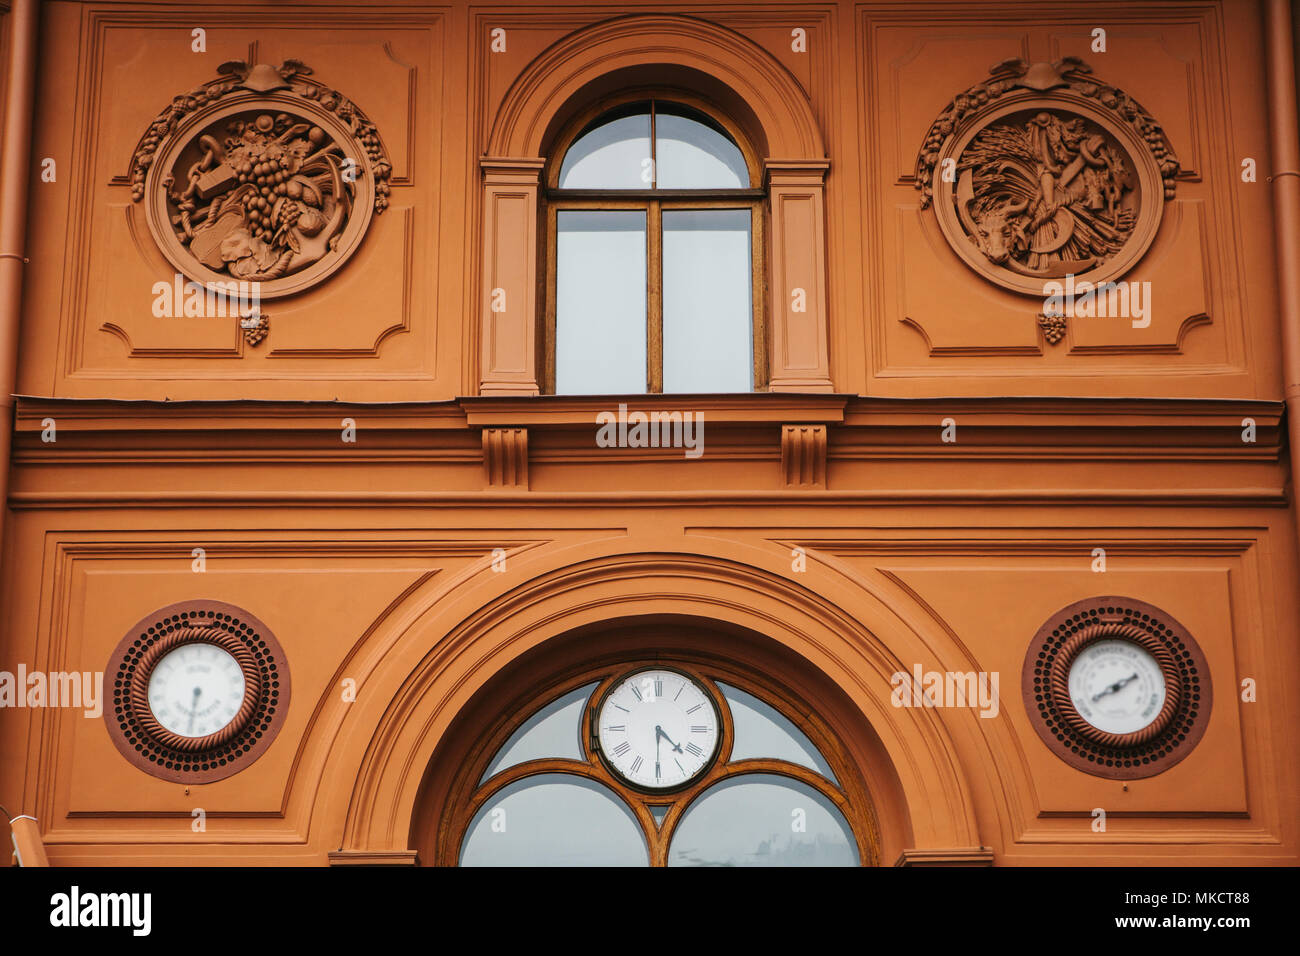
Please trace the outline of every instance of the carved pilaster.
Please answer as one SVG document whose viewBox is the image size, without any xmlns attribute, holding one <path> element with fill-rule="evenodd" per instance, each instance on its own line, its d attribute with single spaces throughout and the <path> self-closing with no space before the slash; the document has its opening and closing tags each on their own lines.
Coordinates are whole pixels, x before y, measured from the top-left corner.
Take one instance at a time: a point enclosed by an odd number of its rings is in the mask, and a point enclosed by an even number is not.
<svg viewBox="0 0 1300 956">
<path fill-rule="evenodd" d="M 483 246 L 480 343 L 480 393 L 486 395 L 539 395 L 536 350 L 536 265 L 537 261 L 539 177 L 545 161 L 539 159 L 483 159 Z"/>
<path fill-rule="evenodd" d="M 526 428 L 485 428 L 482 433 L 484 464 L 488 488 L 505 490 L 528 489 L 528 433 Z"/>
<path fill-rule="evenodd" d="M 833 388 L 829 371 L 826 289 L 826 254 L 824 208 L 824 180 L 829 164 L 825 159 L 802 161 L 769 161 L 766 166 L 772 221 L 772 318 L 770 391 L 832 392 Z"/>
<path fill-rule="evenodd" d="M 805 425 L 783 425 L 781 446 L 783 484 L 791 488 L 826 488 L 827 430 L 825 425 Z"/>
</svg>

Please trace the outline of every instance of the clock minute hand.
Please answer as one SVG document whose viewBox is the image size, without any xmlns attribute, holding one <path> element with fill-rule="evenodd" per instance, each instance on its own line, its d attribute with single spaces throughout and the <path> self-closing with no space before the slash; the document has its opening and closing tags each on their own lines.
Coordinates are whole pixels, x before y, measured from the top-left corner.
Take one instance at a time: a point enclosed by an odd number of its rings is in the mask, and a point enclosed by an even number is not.
<svg viewBox="0 0 1300 956">
<path fill-rule="evenodd" d="M 1133 680 L 1137 679 L 1138 674 L 1134 673 L 1128 677 L 1120 680 L 1110 685 L 1097 694 L 1092 696 L 1092 701 L 1095 703 L 1103 697 L 1111 693 L 1117 692 Z"/>
</svg>

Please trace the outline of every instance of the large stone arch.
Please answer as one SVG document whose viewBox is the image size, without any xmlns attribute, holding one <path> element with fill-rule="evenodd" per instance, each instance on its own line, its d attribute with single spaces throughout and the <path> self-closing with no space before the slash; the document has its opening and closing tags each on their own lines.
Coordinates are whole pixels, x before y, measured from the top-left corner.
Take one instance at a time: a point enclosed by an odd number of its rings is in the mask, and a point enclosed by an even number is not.
<svg viewBox="0 0 1300 956">
<path fill-rule="evenodd" d="M 496 115 L 485 151 L 487 156 L 541 156 L 554 120 L 580 91 L 609 74 L 639 67 L 678 67 L 691 69 L 713 78 L 742 101 L 760 124 L 761 145 L 768 159 L 802 160 L 821 159 L 826 155 L 822 136 L 807 97 L 795 79 L 772 55 L 737 32 L 720 25 L 692 17 L 653 14 L 628 16 L 603 21 L 563 38 L 534 60 L 512 85 Z"/>
<path fill-rule="evenodd" d="M 852 701 L 890 764 L 873 775 L 891 779 L 895 795 L 875 793 L 882 824 L 898 828 L 901 847 L 943 852 L 980 846 L 972 789 L 950 731 L 934 710 L 891 707 L 891 674 L 932 658 L 940 633 L 922 634 L 907 622 L 918 618 L 914 607 L 899 615 L 887 598 L 834 575 L 819 576 L 815 590 L 796 579 L 772 552 L 711 538 L 707 554 L 678 538 L 596 541 L 557 550 L 538 549 L 511 558 L 506 574 L 476 572 L 440 592 L 414 592 L 393 606 L 353 655 L 354 661 L 370 661 L 356 703 L 324 702 L 313 721 L 314 732 L 330 738 L 321 768 L 321 804 L 312 810 L 313 827 L 343 828 L 322 837 L 345 852 L 365 857 L 406 852 L 425 770 L 456 715 L 501 670 L 540 644 L 581 627 L 657 613 L 708 619 L 769 636 L 815 667 Z"/>
</svg>

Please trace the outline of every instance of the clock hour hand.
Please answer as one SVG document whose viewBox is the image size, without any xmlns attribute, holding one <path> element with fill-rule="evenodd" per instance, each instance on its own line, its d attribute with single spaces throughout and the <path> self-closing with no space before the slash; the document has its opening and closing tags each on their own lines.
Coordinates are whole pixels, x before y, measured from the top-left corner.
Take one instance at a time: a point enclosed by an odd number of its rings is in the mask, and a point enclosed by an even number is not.
<svg viewBox="0 0 1300 956">
<path fill-rule="evenodd" d="M 192 732 L 194 720 L 198 707 L 198 701 L 201 694 L 201 687 L 194 687 L 193 698 L 189 714 L 189 722 L 187 726 L 187 734 Z"/>
<path fill-rule="evenodd" d="M 1105 688 L 1100 692 L 1092 696 L 1092 701 L 1095 703 L 1105 696 L 1112 693 L 1117 692 L 1133 680 L 1137 679 L 1138 673 L 1133 674 L 1114 683 Z"/>
<path fill-rule="evenodd" d="M 682 747 L 673 741 L 662 729 L 660 725 L 656 725 L 656 742 L 658 745 L 658 739 L 661 737 L 669 742 L 675 752 L 682 753 L 683 751 Z"/>
</svg>

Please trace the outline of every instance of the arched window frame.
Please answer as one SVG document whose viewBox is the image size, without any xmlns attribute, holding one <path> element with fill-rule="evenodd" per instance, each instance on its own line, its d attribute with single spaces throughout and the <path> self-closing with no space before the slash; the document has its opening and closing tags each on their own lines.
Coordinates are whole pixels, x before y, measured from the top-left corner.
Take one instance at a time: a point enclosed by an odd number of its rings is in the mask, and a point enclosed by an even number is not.
<svg viewBox="0 0 1300 956">
<path fill-rule="evenodd" d="M 574 32 L 543 52 L 521 72 L 498 107 L 480 159 L 481 183 L 478 320 L 472 336 L 476 340 L 478 393 L 484 396 L 536 396 L 545 378 L 540 330 L 544 285 L 538 271 L 539 248 L 546 242 L 538 207 L 551 129 L 583 89 L 610 88 L 607 79 L 622 70 L 654 70 L 667 76 L 689 71 L 735 100 L 752 114 L 770 206 L 767 278 L 769 290 L 768 389 L 774 392 L 834 392 L 830 374 L 825 205 L 826 179 L 831 163 L 806 91 L 771 54 L 737 32 L 702 19 L 668 14 L 637 14 L 605 20 Z M 801 311 L 790 307 L 795 290 L 803 290 Z"/>
<path fill-rule="evenodd" d="M 544 188 L 540 203 L 546 238 L 543 267 L 544 289 L 538 290 L 544 306 L 541 346 L 542 391 L 548 395 L 556 392 L 557 266 L 557 212 L 572 209 L 645 209 L 647 213 L 647 394 L 663 393 L 663 311 L 662 213 L 670 209 L 746 209 L 750 210 L 751 264 L 750 300 L 753 359 L 753 392 L 768 388 L 766 233 L 769 218 L 762 162 L 740 127 L 715 103 L 687 91 L 666 87 L 648 87 L 625 90 L 595 102 L 574 116 L 557 137 L 544 171 Z M 558 176 L 570 147 L 603 116 L 629 105 L 646 102 L 683 107 L 716 125 L 739 149 L 745 161 L 750 186 L 742 189 L 560 189 Z"/>
<path fill-rule="evenodd" d="M 680 654 L 670 657 L 631 657 L 576 669 L 504 709 L 495 723 L 474 745 L 455 778 L 438 829 L 434 865 L 455 866 L 459 861 L 462 844 L 477 813 L 502 789 L 524 778 L 543 774 L 564 773 L 596 781 L 629 808 L 642 828 L 652 867 L 666 866 L 675 830 L 690 808 L 720 781 L 748 774 L 773 774 L 794 779 L 818 791 L 835 805 L 853 832 L 861 866 L 880 865 L 879 833 L 866 784 L 836 735 L 812 707 L 769 678 L 708 657 Z M 608 769 L 592 745 L 593 707 L 618 680 L 641 668 L 674 668 L 700 682 L 717 701 L 723 727 L 717 758 L 708 772 L 679 792 L 671 794 L 647 793 L 625 784 Z M 731 761 L 735 735 L 733 717 L 717 682 L 729 684 L 763 701 L 790 720 L 822 754 L 837 779 L 832 783 L 816 771 L 788 761 L 762 758 Z M 591 682 L 598 682 L 587 702 L 582 719 L 583 760 L 549 758 L 526 761 L 506 768 L 483 781 L 486 768 L 509 738 L 542 707 Z M 657 824 L 649 807 L 671 805 L 661 824 Z"/>
</svg>

